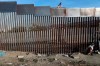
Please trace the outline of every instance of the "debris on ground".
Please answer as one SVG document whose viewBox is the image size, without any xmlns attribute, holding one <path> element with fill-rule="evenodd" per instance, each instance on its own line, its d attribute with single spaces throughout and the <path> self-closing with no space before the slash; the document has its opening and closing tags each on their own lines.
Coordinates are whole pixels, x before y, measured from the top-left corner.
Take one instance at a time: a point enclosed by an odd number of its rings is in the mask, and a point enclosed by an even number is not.
<svg viewBox="0 0 100 66">
<path fill-rule="evenodd" d="M 80 54 L 82 53 L 73 53 L 70 57 L 75 59 L 79 59 L 80 58 Z"/>
<path fill-rule="evenodd" d="M 67 54 L 54 54 L 56 55 L 53 54 L 48 56 L 44 54 L 37 54 L 37 55 L 30 52 L 26 52 L 14 51 L 6 51 L 5 55 L 1 57 L 0 58 L 0 66 L 100 66 L 100 61 L 99 57 L 100 59 L 100 54 L 99 53 L 97 54 L 92 55 L 94 56 L 88 55 L 86 55 L 79 52 L 70 54 L 71 55 Z"/>
<path fill-rule="evenodd" d="M 5 56 L 5 52 L 4 51 L 0 51 L 0 57 Z"/>
</svg>

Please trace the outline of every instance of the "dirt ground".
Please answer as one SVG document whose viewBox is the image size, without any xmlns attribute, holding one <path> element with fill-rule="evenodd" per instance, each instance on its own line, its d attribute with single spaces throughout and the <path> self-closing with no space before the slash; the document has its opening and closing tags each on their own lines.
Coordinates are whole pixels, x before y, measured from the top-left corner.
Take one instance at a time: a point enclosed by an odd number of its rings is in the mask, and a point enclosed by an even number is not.
<svg viewBox="0 0 100 66">
<path fill-rule="evenodd" d="M 1 57 L 0 58 L 0 66 L 100 66 L 100 54 L 93 54 L 93 56 L 89 55 L 85 55 L 81 53 L 77 52 L 79 53 L 74 53 L 70 56 L 66 54 L 56 54 L 52 55 L 54 54 L 48 56 L 44 54 L 38 54 L 36 55 L 32 53 L 27 52 L 13 51 L 1 51 L 6 53 L 5 54 L 5 55 Z M 19 58 L 20 57 L 22 58 Z"/>
</svg>

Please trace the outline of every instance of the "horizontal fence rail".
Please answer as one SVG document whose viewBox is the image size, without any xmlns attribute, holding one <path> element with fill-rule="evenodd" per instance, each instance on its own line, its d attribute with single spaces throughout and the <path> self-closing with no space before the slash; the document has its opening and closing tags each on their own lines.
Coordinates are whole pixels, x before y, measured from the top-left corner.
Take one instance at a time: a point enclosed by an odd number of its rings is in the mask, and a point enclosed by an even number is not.
<svg viewBox="0 0 100 66">
<path fill-rule="evenodd" d="M 99 29 L 100 17 L 60 17 L 42 16 L 35 16 L 32 14 L 28 15 L 16 15 L 15 11 L 10 13 L 0 13 L 0 46 L 0 50 L 4 50 L 19 51 L 25 51 L 37 53 L 49 54 L 58 53 L 69 53 L 76 52 L 80 51 L 80 52 L 84 51 L 91 42 L 94 42 L 96 46 L 96 49 L 98 49 L 98 35 L 97 31 L 99 31 Z"/>
</svg>

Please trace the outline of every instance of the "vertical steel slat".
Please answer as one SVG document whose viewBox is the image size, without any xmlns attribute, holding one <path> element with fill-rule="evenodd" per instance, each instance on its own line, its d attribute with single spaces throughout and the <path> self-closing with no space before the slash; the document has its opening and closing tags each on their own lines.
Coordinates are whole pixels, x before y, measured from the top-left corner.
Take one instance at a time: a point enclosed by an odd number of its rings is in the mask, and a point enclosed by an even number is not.
<svg viewBox="0 0 100 66">
<path fill-rule="evenodd" d="M 59 42 L 60 48 L 60 53 L 62 53 L 62 45 L 61 36 L 62 38 L 61 34 L 62 32 L 61 28 L 61 24 L 62 20 L 61 22 L 61 17 L 59 17 L 60 21 L 59 22 L 59 27 L 58 25 L 59 29 L 59 34 L 60 32 L 59 36 L 60 44 Z"/>
<path fill-rule="evenodd" d="M 23 31 L 19 33 L 22 35 L 20 35 L 21 39 L 20 46 L 21 49 L 19 50 L 24 51 L 24 44 L 22 43 L 26 43 L 21 41 L 24 40 L 24 31 L 23 33 L 24 29 L 20 29 Z M 25 19 L 25 15 L 22 15 L 22 18 L 21 23 L 23 28 L 25 24 L 24 22 L 27 21 Z"/>
<path fill-rule="evenodd" d="M 14 28 L 15 26 L 15 13 L 13 11 L 12 16 L 13 17 L 11 22 L 14 22 L 13 25 Z M 15 50 L 15 35 L 14 37 L 13 48 L 14 52 Z M 10 35 L 12 34 L 10 33 L 9 33 Z M 14 19 L 14 20 L 13 21 L 13 19 Z"/>
<path fill-rule="evenodd" d="M 80 32 L 79 28 L 79 24 L 78 23 L 77 31 L 77 40 L 78 44 L 77 49 L 78 47 L 77 51 L 79 50 L 79 46 L 80 40 L 79 42 L 80 37 L 79 39 L 80 35 L 79 30 Z M 79 22 L 79 17 L 77 17 L 78 22 Z"/>
<path fill-rule="evenodd" d="M 31 42 L 32 44 L 31 37 L 31 32 L 29 30 L 29 26 L 31 21 L 32 21 L 32 14 L 30 14 L 29 21 L 30 19 L 29 24 L 27 28 L 28 33 L 29 32 L 29 37 L 27 38 L 30 38 L 29 45 L 30 50 L 28 51 L 32 52 L 32 46 Z"/>
<path fill-rule="evenodd" d="M 22 34 L 24 33 L 25 28 L 23 24 L 24 15 L 22 15 L 21 23 L 21 27 L 22 27 L 20 30 L 20 32 L 21 42 L 19 46 L 20 46 L 20 51 L 22 51 L 22 44 L 23 38 Z"/>
<path fill-rule="evenodd" d="M 13 20 L 15 21 L 14 25 L 15 25 L 14 27 L 16 27 L 16 22 L 18 21 L 16 21 L 17 19 L 16 12 L 14 12 L 14 19 Z M 14 42 L 15 46 L 15 52 L 17 50 L 16 47 L 17 47 L 16 44 L 16 35 L 14 36 L 15 40 L 15 44 Z M 15 31 L 13 31 L 14 35 L 15 33 Z M 10 39 L 9 42 L 10 44 Z M 12 34 L 12 32 L 10 33 Z M 11 30 L 11 27 L 10 28 Z"/>
<path fill-rule="evenodd" d="M 55 39 L 54 38 L 55 26 L 53 26 L 52 33 L 52 34 L 53 46 L 52 45 L 53 49 L 52 52 L 55 53 L 56 53 L 55 50 Z M 57 25 L 55 23 L 55 17 L 53 17 L 53 25 Z"/>
<path fill-rule="evenodd" d="M 64 17 L 66 18 L 65 21 L 66 27 L 65 31 L 66 39 L 66 54 L 68 51 L 68 45 L 69 47 L 68 42 L 68 17 Z"/>
<path fill-rule="evenodd" d="M 23 23 L 22 21 L 23 25 L 24 26 L 25 26 L 25 22 L 28 20 L 25 19 L 27 19 L 26 15 L 23 15 Z M 25 51 L 25 42 L 22 42 L 22 51 Z M 22 37 L 23 41 L 25 38 L 25 32 L 23 32 Z"/>
<path fill-rule="evenodd" d="M 41 49 L 42 49 L 41 53 L 43 53 L 44 49 L 43 48 L 44 44 L 43 46 L 44 43 L 41 43 Z M 41 37 L 45 38 L 44 37 L 44 32 L 43 34 L 44 31 L 42 29 L 41 33 Z M 44 21 L 44 16 L 41 16 L 42 20 L 40 22 L 42 21 L 43 24 Z M 44 39 L 40 40 L 43 42 Z M 44 26 L 44 24 L 40 25 L 43 26 Z"/>
<path fill-rule="evenodd" d="M 43 45 L 42 49 L 42 53 L 44 53 L 44 47 L 45 49 L 44 44 L 41 45 Z M 45 37 L 44 34 L 45 36 L 45 32 L 43 30 L 42 34 L 43 38 Z M 44 20 L 44 15 L 43 17 L 43 22 Z M 43 25 L 44 25 L 44 24 L 43 23 Z M 44 42 L 43 41 L 43 43 L 44 43 Z M 43 40 L 44 40 L 44 39 L 43 39 Z"/>
<path fill-rule="evenodd" d="M 28 14 L 28 20 L 26 24 L 29 25 L 30 20 L 29 19 L 30 14 Z M 28 53 L 30 49 L 29 46 L 29 41 L 27 41 L 28 49 Z M 26 40 L 28 38 L 29 32 L 26 31 L 27 35 L 27 36 Z M 26 28 L 28 27 L 26 26 L 25 24 Z"/>
<path fill-rule="evenodd" d="M 3 35 L 4 36 L 5 36 L 4 29 L 4 16 L 2 11 L 2 18 L 3 16 L 2 20 L 3 28 L 3 34 L 2 35 L 3 39 L 2 37 L 3 41 L 2 45 L 4 50 L 5 50 L 5 43 Z"/>
<path fill-rule="evenodd" d="M 77 51 L 81 50 L 80 49 L 80 21 L 79 17 L 77 17 L 78 19 L 79 24 L 78 25 L 78 47 Z"/>
<path fill-rule="evenodd" d="M 75 22 L 75 18 L 74 18 L 72 19 L 71 20 L 71 53 L 73 50 L 73 23 Z"/>
<path fill-rule="evenodd" d="M 19 50 L 22 51 L 22 40 L 24 40 L 22 36 L 23 33 L 24 35 L 23 29 L 20 27 L 25 27 L 23 25 L 24 19 L 24 15 L 21 15 L 21 19 L 19 20 L 21 20 L 20 22 L 19 33 L 18 35 L 20 38 L 19 42 L 20 40 L 19 45 Z"/>
<path fill-rule="evenodd" d="M 72 31 L 73 27 L 72 29 L 73 23 L 74 18 L 72 16 L 71 21 L 70 30 L 70 34 L 71 36 L 70 37 L 71 47 L 71 51 L 72 53 Z"/>
<path fill-rule="evenodd" d="M 84 23 L 84 19 L 82 17 L 82 21 L 83 31 L 84 43 L 82 46 L 83 46 L 82 49 L 84 48 L 85 40 L 85 29 L 84 25 L 85 27 Z"/>
<path fill-rule="evenodd" d="M 80 26 L 81 32 L 81 37 L 80 41 L 81 43 L 80 47 L 80 51 L 82 51 L 82 46 L 84 42 L 84 37 L 83 28 L 82 23 L 83 25 L 82 17 L 80 17 L 81 24 L 80 22 L 80 24 L 81 28 Z"/>
<path fill-rule="evenodd" d="M 49 21 L 48 21 L 48 16 L 46 16 L 46 25 L 45 26 L 46 27 L 44 30 L 46 31 L 46 36 L 45 36 L 46 38 L 45 39 L 46 39 L 46 49 L 45 49 L 46 51 L 45 51 L 45 54 L 48 53 L 48 38 L 50 37 L 48 36 L 48 28 L 46 26 L 50 26 L 48 24 Z M 46 28 L 47 28 L 47 29 Z"/>
<path fill-rule="evenodd" d="M 76 40 L 77 38 L 76 43 L 77 43 L 76 46 L 76 50 L 78 47 L 78 43 L 79 45 L 78 38 L 78 34 L 79 36 L 78 31 L 78 25 L 76 28 Z M 78 20 L 78 17 L 75 18 Z M 75 21 L 76 21 L 76 20 L 75 19 Z"/>
<path fill-rule="evenodd" d="M 6 18 L 7 13 L 4 13 L 4 17 L 5 27 L 5 43 L 6 47 L 5 45 L 5 50 L 7 50 L 7 46 L 6 42 L 7 44 L 7 38 L 6 40 L 7 36 L 7 27 L 6 23 L 7 25 L 6 21 L 7 23 Z"/>
<path fill-rule="evenodd" d="M 57 32 L 58 28 L 57 30 L 59 23 L 58 17 L 55 17 L 54 20 L 55 23 L 54 26 L 55 24 L 54 28 L 55 26 L 54 31 L 54 35 L 53 33 L 54 39 L 54 44 L 55 42 L 54 46 L 55 52 L 56 54 L 58 52 L 58 48 L 59 48 L 57 44 L 58 43 L 59 44 L 57 41 L 57 34 L 58 30 Z M 58 22 L 57 23 L 57 21 L 58 21 Z"/>
<path fill-rule="evenodd" d="M 41 38 L 42 36 L 42 32 L 44 31 L 41 31 L 40 34 Z M 40 48 L 41 50 L 42 48 L 42 44 L 40 44 Z M 43 21 L 42 17 L 42 15 L 40 21 L 43 22 L 42 19 Z M 43 52 L 40 50 L 40 54 L 41 53 Z M 40 40 L 43 41 L 43 39 Z"/>
<path fill-rule="evenodd" d="M 8 39 L 7 39 L 9 34 L 8 31 L 9 27 L 7 25 L 6 27 L 6 37 L 7 35 L 6 39 L 6 43 L 8 43 Z M 5 22 L 6 20 L 6 26 L 8 22 L 8 17 L 10 15 L 7 13 L 5 14 L 8 15 L 7 17 L 6 15 L 6 17 Z M 8 50 L 8 46 L 7 45 L 9 44 L 6 44 L 6 50 Z"/>
<path fill-rule="evenodd" d="M 32 50 L 33 48 L 31 36 L 33 36 L 31 34 L 31 30 L 30 32 L 29 27 L 28 25 L 27 31 L 29 31 L 29 32 L 30 37 L 29 35 L 30 41 L 30 43 L 29 41 L 30 45 L 30 52 L 34 52 Z M 32 18 L 32 14 L 31 13 L 30 18 L 29 25 L 31 25 Z"/>
<path fill-rule="evenodd" d="M 47 41 L 47 49 L 46 53 L 49 54 L 48 51 L 49 53 L 49 30 L 47 26 L 50 26 L 50 18 L 51 17 L 47 16 L 47 23 L 46 28 L 45 28 L 47 32 L 47 37 L 46 35 Z"/>
<path fill-rule="evenodd" d="M 6 32 L 5 33 L 6 37 L 4 38 L 7 38 L 7 17 L 7 15 L 6 17 L 7 13 L 5 13 L 5 28 Z M 5 45 L 6 43 L 6 51 L 7 49 L 7 39 L 6 39 L 5 43 L 6 41 Z"/>
<path fill-rule="evenodd" d="M 28 20 L 27 16 L 29 15 L 24 15 L 25 21 L 24 20 L 24 25 L 25 27 L 27 20 L 28 22 L 27 18 Z M 25 40 L 24 43 L 24 51 L 27 51 L 27 47 L 26 49 L 27 45 Z M 24 38 L 22 39 L 26 39 L 26 32 L 24 32 Z"/>
<path fill-rule="evenodd" d="M 52 28 L 51 32 L 52 31 L 51 35 L 52 37 L 51 36 L 52 44 L 52 53 L 56 52 L 55 51 L 54 46 L 54 41 L 53 37 L 54 27 L 55 23 L 54 25 L 54 17 L 52 17 L 52 23 L 51 30 Z"/>
<path fill-rule="evenodd" d="M 9 17 L 11 17 L 11 19 L 10 22 L 12 22 L 12 21 L 11 20 L 13 20 L 13 22 L 14 22 L 16 21 L 14 21 L 13 18 L 14 20 L 14 13 L 12 11 L 11 14 Z M 12 45 L 13 44 L 12 50 L 14 50 L 14 45 L 15 39 L 16 38 L 12 37 L 13 39 Z M 14 24 L 12 23 L 12 27 L 14 27 Z M 10 35 L 10 34 L 11 33 L 7 34 Z"/>
<path fill-rule="evenodd" d="M 89 23 L 88 22 L 90 21 L 89 18 L 88 16 L 86 22 L 87 20 L 86 24 L 87 26 L 86 31 L 87 29 L 86 35 L 86 39 L 87 37 L 85 47 L 86 47 L 86 44 L 88 44 L 88 37 L 89 27 Z M 84 48 L 84 49 L 85 49 L 85 48 Z"/>
<path fill-rule="evenodd" d="M 30 50 L 29 45 L 29 41 L 27 41 L 27 40 L 29 33 L 30 32 L 25 31 L 26 33 L 26 39 L 24 39 L 28 42 L 26 42 L 27 46 L 27 50 L 29 53 L 29 48 Z M 29 15 L 31 14 L 28 14 L 27 17 L 28 18 L 25 26 L 26 26 L 27 29 L 27 26 L 30 20 L 29 19 Z"/>
<path fill-rule="evenodd" d="M 62 23 L 61 19 L 62 21 L 61 17 L 59 17 L 60 21 L 59 24 L 59 28 L 60 38 L 59 36 L 60 40 L 60 44 L 61 48 L 61 53 L 63 53 L 63 49 L 62 51 L 63 46 L 62 41 L 62 30 L 61 27 Z"/>
<path fill-rule="evenodd" d="M 35 52 L 35 39 L 34 41 L 35 36 L 35 32 L 33 31 L 31 31 L 31 37 L 33 40 L 32 41 L 32 45 L 33 49 L 32 47 L 32 52 L 36 53 Z M 33 25 L 35 21 L 35 15 L 34 17 L 32 13 L 32 20 L 30 24 L 32 27 L 32 23 Z M 33 37 L 34 37 L 34 38 L 33 39 Z"/>
<path fill-rule="evenodd" d="M 70 17 L 72 18 L 68 18 L 70 19 L 69 28 L 69 40 L 70 48 L 69 46 L 70 52 L 71 54 L 71 29 L 70 31 L 71 27 L 71 19 L 74 17 Z"/>
<path fill-rule="evenodd" d="M 47 53 L 51 54 L 51 28 L 52 22 L 51 24 L 52 18 L 50 15 L 49 19 L 50 17 L 50 24 L 48 28 L 49 30 L 49 52 Z"/>
<path fill-rule="evenodd" d="M 38 54 L 40 50 L 39 51 L 40 47 L 41 46 L 39 46 L 41 42 L 40 31 L 42 30 L 38 31 L 39 41 L 40 39 L 38 46 Z M 41 15 L 39 18 L 39 23 L 41 23 L 40 20 Z M 41 27 L 42 27 L 42 24 L 38 25 Z"/>
<path fill-rule="evenodd" d="M 72 23 L 71 28 L 72 29 L 71 32 L 71 42 L 72 40 L 71 44 L 72 42 L 72 46 L 71 53 L 73 51 L 73 47 L 74 43 L 73 38 L 74 35 L 72 34 L 75 32 L 73 32 L 75 20 L 75 18 L 71 19 Z"/>
<path fill-rule="evenodd" d="M 54 53 L 55 49 L 54 51 L 54 43 L 53 39 L 54 41 L 53 37 L 53 33 L 54 25 L 53 27 L 54 23 L 54 17 L 52 17 L 52 22 L 51 29 L 52 33 L 51 31 L 51 36 L 52 44 L 51 42 L 52 46 L 51 44 L 52 48 L 52 52 L 50 53 Z"/>
<path fill-rule="evenodd" d="M 54 43 L 53 39 L 54 41 L 53 37 L 53 33 L 54 25 L 53 27 L 54 23 L 54 17 L 52 17 L 52 21 L 51 30 L 51 38 L 52 44 L 51 42 L 52 45 L 51 46 L 52 48 L 51 53 L 54 53 L 55 49 L 54 51 Z"/>
<path fill-rule="evenodd" d="M 59 34 L 61 34 L 60 30 L 60 26 L 61 18 L 60 17 L 56 17 L 54 18 L 58 20 L 55 20 L 55 30 L 54 37 L 56 32 L 58 33 L 58 43 L 57 41 L 55 38 L 55 54 L 56 53 L 58 52 L 61 53 L 61 35 Z M 56 47 L 57 44 L 59 45 L 57 46 Z M 60 51 L 57 50 L 58 48 L 59 50 Z M 57 35 L 56 34 L 56 36 L 57 36 Z"/>
<path fill-rule="evenodd" d="M 77 28 L 76 23 L 78 21 L 74 20 L 72 21 L 76 21 L 74 23 L 74 51 L 75 51 L 75 47 L 78 47 L 76 46 L 75 45 L 77 45 L 77 40 L 76 42 L 77 38 L 76 29 Z M 75 16 L 75 18 L 76 18 L 76 17 Z"/>
<path fill-rule="evenodd" d="M 89 19 L 88 24 L 88 36 L 87 34 L 88 38 L 88 43 L 92 42 L 90 40 L 90 31 L 91 33 L 90 28 L 91 26 L 90 21 L 93 19 L 89 17 L 88 21 Z M 87 43 L 86 48 L 88 45 Z"/>
<path fill-rule="evenodd" d="M 62 38 L 61 36 L 62 40 L 62 55 L 64 52 L 64 35 L 63 37 L 64 33 L 64 29 L 65 27 L 64 22 L 64 18 L 63 16 L 61 20 L 62 20 L 61 24 L 62 23 L 61 27 L 63 28 L 61 28 L 62 32 L 61 34 Z"/>
<path fill-rule="evenodd" d="M 70 20 L 68 16 L 67 22 L 68 20 L 67 25 L 67 38 L 68 50 L 67 49 L 68 53 L 70 52 L 70 48 L 69 37 L 69 26 Z"/>
<path fill-rule="evenodd" d="M 66 40 L 65 35 L 66 37 L 65 33 L 66 25 L 65 20 L 65 16 L 63 19 L 63 26 L 64 24 L 63 33 L 63 41 L 64 39 L 63 44 L 64 44 L 63 47 L 63 54 L 65 54 L 66 53 L 65 48 L 66 50 L 65 46 L 66 48 Z"/>
<path fill-rule="evenodd" d="M 45 42 L 44 46 L 45 44 L 44 48 L 45 46 L 44 51 L 45 49 L 44 54 L 45 54 L 47 50 L 47 46 L 46 48 L 47 42 L 47 37 L 46 39 L 47 35 L 47 31 L 45 30 L 44 29 L 45 34 L 44 37 L 45 41 L 43 42 Z M 46 26 L 47 22 L 47 16 L 45 16 L 45 19 L 44 24 L 45 22 L 44 26 Z"/>
<path fill-rule="evenodd" d="M 53 50 L 52 46 L 53 44 L 52 37 L 53 31 L 52 33 L 53 28 L 52 30 L 53 21 L 52 23 L 53 19 L 53 17 L 51 17 L 51 25 L 50 29 L 51 27 L 50 32 L 51 30 L 50 34 L 51 38 L 50 36 L 51 41 L 50 45 L 51 43 L 51 53 L 53 53 L 52 50 Z"/>
<path fill-rule="evenodd" d="M 46 51 L 47 46 L 46 48 L 47 42 L 46 35 L 47 35 L 47 31 L 45 30 L 43 31 L 45 32 L 44 39 L 46 39 L 46 41 L 43 42 L 45 42 L 44 47 L 44 51 L 45 49 L 44 54 L 45 54 L 47 50 Z M 47 17 L 46 15 L 44 21 L 45 19 L 44 23 L 44 27 L 45 25 L 46 27 Z"/>
<path fill-rule="evenodd" d="M 60 53 L 62 53 L 62 49 L 61 40 L 61 17 L 58 18 L 60 19 L 58 24 L 59 36 L 58 34 L 59 38 L 59 43 L 60 49 Z"/>
<path fill-rule="evenodd" d="M 72 20 L 74 20 L 73 16 L 71 19 L 70 17 L 70 30 L 69 28 L 70 32 L 70 54 L 72 51 L 72 26 L 71 28 L 72 24 Z"/>
<path fill-rule="evenodd" d="M 62 16 L 61 18 L 61 40 L 62 50 L 61 48 L 62 52 L 63 55 L 63 47 L 64 49 L 63 44 L 64 46 L 63 41 L 64 41 L 63 38 L 63 33 L 64 35 L 63 30 L 64 26 L 63 25 L 63 21 L 64 23 Z"/>
<path fill-rule="evenodd" d="M 48 54 L 49 50 L 48 52 L 48 45 L 49 39 L 48 28 L 47 26 L 49 26 L 49 22 L 48 17 L 50 16 L 47 16 L 46 25 L 44 30 L 46 30 L 46 40 L 47 38 L 46 43 L 46 52 L 44 52 Z"/>
<path fill-rule="evenodd" d="M 84 30 L 82 31 L 84 31 L 85 43 L 86 45 L 86 26 L 84 22 L 86 19 L 84 16 L 83 20 Z M 83 50 L 85 46 L 83 44 Z"/>
<path fill-rule="evenodd" d="M 35 39 L 34 40 L 35 44 L 34 42 L 34 51 L 36 54 L 36 42 L 35 41 L 37 40 Z M 35 26 L 36 22 L 35 24 L 36 20 L 36 16 L 34 16 L 34 23 L 33 23 Z M 36 39 L 36 37 L 36 31 L 31 31 L 34 32 L 34 35 Z"/>
<path fill-rule="evenodd" d="M 89 26 L 89 22 L 88 24 L 89 20 L 89 17 L 87 17 L 86 24 L 87 25 L 86 30 L 86 39 L 87 37 L 86 42 L 84 49 L 85 49 L 86 45 L 87 43 L 88 45 L 88 38 Z"/>
<path fill-rule="evenodd" d="M 35 41 L 37 41 L 36 46 L 36 51 L 34 52 L 39 53 L 37 51 L 37 47 L 38 39 Z M 36 16 L 36 22 L 34 23 L 38 22 L 38 16 Z M 36 30 L 36 37 L 37 39 L 37 34 L 38 34 Z M 36 23 L 36 25 L 37 25 L 37 24 Z"/>
<path fill-rule="evenodd" d="M 18 33 L 17 33 L 17 39 L 18 39 L 17 41 L 18 41 L 17 46 L 19 52 L 19 41 L 18 40 L 20 40 L 20 37 L 18 35 L 19 34 L 19 29 L 18 29 Z M 21 18 L 21 15 L 20 14 L 18 19 L 19 19 L 18 21 L 18 28 L 20 24 L 20 18 Z M 16 32 L 17 32 L 17 31 Z M 19 38 L 19 39 L 18 38 Z"/>
<path fill-rule="evenodd" d="M 64 50 L 64 44 L 63 41 L 64 43 L 63 36 L 64 32 L 63 31 L 64 28 L 63 21 L 64 23 L 63 18 L 65 17 L 61 17 L 61 39 L 62 51 L 62 55 L 64 52 L 63 48 Z"/>
<path fill-rule="evenodd" d="M 84 22 L 86 20 L 85 16 L 83 19 L 84 31 L 83 29 L 84 33 L 83 31 L 85 39 L 85 45 L 86 43 L 86 26 Z M 83 50 L 85 46 L 83 44 Z"/>
<path fill-rule="evenodd" d="M 79 43 L 79 51 L 81 51 L 81 46 L 82 42 L 81 44 L 82 35 L 82 31 L 81 27 L 82 29 L 81 22 L 81 18 L 79 16 L 79 28 L 80 32 Z"/>
<path fill-rule="evenodd" d="M 47 22 L 46 29 L 47 33 L 46 37 L 47 41 L 47 45 L 46 48 L 47 46 L 46 51 L 47 49 L 46 53 L 49 54 L 48 51 L 49 53 L 49 30 L 47 26 L 49 26 L 50 22 L 49 16 L 47 16 Z"/>
<path fill-rule="evenodd" d="M 3 49 L 2 42 L 3 42 L 2 39 L 3 41 L 2 33 L 3 35 L 2 23 L 2 13 L 0 11 L 0 22 L 1 20 L 0 25 L 1 30 L 0 39 L 0 50 Z"/>
<path fill-rule="evenodd" d="M 68 27 L 68 19 L 69 18 L 65 17 L 65 22 L 66 26 L 65 31 L 65 39 L 66 37 L 65 42 L 66 42 L 65 47 L 65 53 L 69 52 L 67 51 L 68 49 L 68 42 L 66 41 L 68 41 L 67 37 L 68 33 L 67 29 Z"/>
<path fill-rule="evenodd" d="M 38 53 L 39 53 L 39 49 L 41 48 L 39 46 L 41 41 L 40 39 L 40 36 L 39 33 L 41 30 L 40 31 L 38 30 L 38 37 L 39 37 L 39 40 L 38 40 L 39 42 L 38 42 Z M 41 16 L 38 17 L 38 19 L 39 21 L 38 21 L 40 23 L 40 18 Z M 38 25 L 41 26 L 41 24 Z M 40 40 L 40 41 L 39 40 Z"/>
<path fill-rule="evenodd" d="M 21 42 L 19 41 L 20 40 L 20 36 L 19 36 L 20 29 L 18 29 L 17 39 L 18 39 L 18 51 L 20 51 L 19 43 Z M 19 16 L 18 28 L 21 24 L 20 24 L 21 23 L 21 15 Z M 18 38 L 19 38 L 19 39 Z"/>
<path fill-rule="evenodd" d="M 4 37 L 5 35 L 5 19 L 3 19 L 4 25 Z M 6 51 L 6 46 L 5 37 L 4 38 L 4 48 Z M 4 18 L 5 18 L 5 14 L 3 13 Z"/>
<path fill-rule="evenodd" d="M 37 49 L 37 54 L 39 50 L 38 48 L 40 47 L 38 47 L 39 45 L 39 30 L 37 30 L 37 36 L 38 40 Z M 39 21 L 40 16 L 37 16 L 38 19 L 37 20 L 39 24 Z M 37 24 L 38 26 L 42 26 L 40 24 L 39 25 Z"/>
<path fill-rule="evenodd" d="M 92 41 L 93 37 L 92 37 L 94 29 L 93 31 L 93 28 L 95 27 L 90 27 L 90 42 L 94 42 Z M 94 24 L 94 17 L 91 17 L 91 18 L 93 21 Z"/>
<path fill-rule="evenodd" d="M 45 42 L 43 42 L 42 46 L 43 44 L 42 51 L 43 49 L 42 53 L 44 53 L 45 49 L 45 45 L 44 47 Z M 43 29 L 43 34 L 42 32 L 43 38 L 45 37 L 45 31 Z M 43 16 L 43 24 L 45 21 L 45 16 Z M 45 26 L 45 24 L 42 25 Z M 44 40 L 44 39 L 43 39 L 43 40 Z"/>
<path fill-rule="evenodd" d="M 74 27 L 75 19 L 76 18 L 72 19 L 72 52 L 74 49 L 73 50 L 74 47 Z"/>
<path fill-rule="evenodd" d="M 54 45 L 55 53 L 57 53 L 56 48 L 57 50 L 56 41 L 56 35 L 55 34 L 57 29 L 55 28 L 57 27 L 55 27 L 53 35 L 54 41 Z M 59 22 L 57 24 L 56 19 L 59 17 L 55 17 L 54 20 L 55 25 L 57 26 Z"/>
<path fill-rule="evenodd" d="M 2 23 L 1 17 L 2 17 L 0 12 L 0 22 L 1 20 L 0 25 L 1 30 L 0 39 L 0 51 L 2 48 L 2 41 L 1 43 L 2 39 L 2 25 L 1 27 Z"/>
<path fill-rule="evenodd" d="M 5 34 L 4 32 L 5 38 L 4 42 L 5 46 L 4 48 L 6 51 L 6 30 L 5 19 L 5 13 L 3 13 L 4 19 L 4 30 Z"/>
<path fill-rule="evenodd" d="M 68 16 L 68 21 L 67 24 L 68 24 L 67 28 L 68 26 L 67 31 L 68 35 L 67 33 L 68 45 L 68 53 L 70 53 L 70 44 L 69 40 L 70 42 L 69 35 L 70 37 L 69 32 L 69 26 L 70 20 Z"/>
<path fill-rule="evenodd" d="M 45 52 L 45 41 L 42 43 L 44 43 L 43 46 L 42 50 L 43 48 L 43 55 Z M 44 22 L 43 26 L 45 26 L 45 23 L 44 23 L 46 19 L 45 20 L 45 16 L 43 16 L 43 24 Z M 45 37 L 45 31 L 43 31 L 43 37 Z"/>
<path fill-rule="evenodd" d="M 41 53 L 40 51 L 41 47 L 40 48 L 41 42 L 41 34 L 40 36 L 41 29 L 38 33 L 38 35 L 40 39 L 38 46 L 38 52 Z M 39 18 L 39 22 L 43 23 L 41 21 L 41 15 Z M 42 26 L 42 24 L 41 24 L 38 26 Z"/>
<path fill-rule="evenodd" d="M 58 46 L 54 49 L 60 49 L 58 50 L 60 51 L 56 50 L 56 53 L 59 53 L 57 52 L 61 53 L 61 47 L 62 49 L 61 42 L 61 27 L 60 29 L 61 22 L 60 24 L 61 20 L 61 17 L 56 17 L 57 21 L 56 19 L 56 25 L 55 34 L 57 31 L 58 35 L 58 41 L 57 43 L 57 38 L 56 40 L 55 44 L 56 42 L 55 47 L 57 44 L 58 43 Z M 57 37 L 57 34 L 56 35 Z"/>
<path fill-rule="evenodd" d="M 96 32 L 95 34 L 96 30 L 96 26 L 95 23 L 96 24 L 98 16 L 97 18 L 96 16 L 94 24 L 95 26 L 94 29 L 94 38 L 93 39 L 95 44 L 95 40 Z"/>
</svg>

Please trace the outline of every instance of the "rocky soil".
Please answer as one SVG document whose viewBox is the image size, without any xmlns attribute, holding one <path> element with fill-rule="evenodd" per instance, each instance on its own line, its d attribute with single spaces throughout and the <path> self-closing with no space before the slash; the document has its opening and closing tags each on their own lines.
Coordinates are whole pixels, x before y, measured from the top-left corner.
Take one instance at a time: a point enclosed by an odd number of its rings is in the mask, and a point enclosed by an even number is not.
<svg viewBox="0 0 100 66">
<path fill-rule="evenodd" d="M 100 54 L 94 54 L 93 56 L 89 55 L 85 55 L 81 53 L 77 52 L 78 53 L 74 53 L 70 55 L 68 54 L 69 55 L 65 54 L 54 54 L 50 55 L 40 54 L 36 54 L 38 55 L 31 53 L 27 52 L 13 51 L 1 51 L 5 53 L 5 55 L 1 57 L 0 58 L 0 66 L 100 66 Z"/>
</svg>

